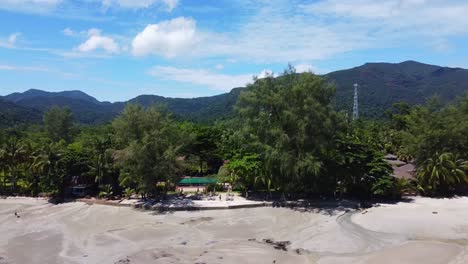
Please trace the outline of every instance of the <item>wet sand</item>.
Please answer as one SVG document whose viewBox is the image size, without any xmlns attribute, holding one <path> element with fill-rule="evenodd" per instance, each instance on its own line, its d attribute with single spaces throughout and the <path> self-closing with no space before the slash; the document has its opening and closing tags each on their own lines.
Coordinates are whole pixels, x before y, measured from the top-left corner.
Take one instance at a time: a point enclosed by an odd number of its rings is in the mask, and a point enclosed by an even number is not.
<svg viewBox="0 0 468 264">
<path fill-rule="evenodd" d="M 125 207 L 116 207 L 100 205 L 89 205 L 80 202 L 57 205 L 52 205 L 43 200 L 25 199 L 14 199 L 0 200 L 0 263 L 122 263 L 326 263 L 427 263 L 431 264 L 468 263 L 468 198 L 444 199 L 415 198 L 413 202 L 382 206 L 370 209 L 365 213 L 359 212 L 329 211 L 301 212 L 283 208 L 259 208 L 168 213 L 160 214 L 150 211 L 141 211 Z M 20 217 L 13 216 L 15 211 L 19 212 Z"/>
</svg>

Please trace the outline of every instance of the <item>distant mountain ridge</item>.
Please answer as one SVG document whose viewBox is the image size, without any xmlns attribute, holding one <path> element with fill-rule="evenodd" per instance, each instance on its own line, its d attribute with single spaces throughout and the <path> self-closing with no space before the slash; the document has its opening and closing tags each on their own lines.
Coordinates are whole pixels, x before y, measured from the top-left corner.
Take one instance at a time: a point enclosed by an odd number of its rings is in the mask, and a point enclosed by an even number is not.
<svg viewBox="0 0 468 264">
<path fill-rule="evenodd" d="M 368 63 L 354 68 L 332 72 L 321 76 L 336 86 L 335 105 L 339 110 L 352 111 L 353 83 L 359 83 L 359 103 L 361 116 L 372 117 L 380 117 L 394 102 L 405 101 L 411 104 L 422 103 L 429 98 L 435 95 L 439 97 L 442 103 L 453 101 L 456 97 L 468 92 L 468 70 L 459 68 L 452 68 L 426 64 L 413 61 L 407 61 L 400 63 Z M 87 124 L 105 123 L 111 120 L 120 113 L 127 103 L 137 103 L 147 107 L 156 104 L 164 104 L 177 118 L 187 120 L 199 122 L 209 122 L 229 117 L 232 113 L 233 107 L 239 95 L 244 88 L 240 87 L 231 90 L 230 92 L 214 96 L 194 98 L 170 98 L 154 95 L 140 95 L 128 101 L 115 103 L 101 102 L 84 92 L 78 91 L 49 92 L 33 89 L 20 93 L 13 93 L 0 98 L 0 117 L 10 122 L 0 122 L 0 125 L 7 126 L 17 123 L 39 121 L 42 113 L 54 105 L 70 108 L 79 122 Z M 21 116 L 33 112 L 27 119 Z"/>
<path fill-rule="evenodd" d="M 102 103 L 95 98 L 81 91 L 77 90 L 66 91 L 58 92 L 48 92 L 36 89 L 30 89 L 22 93 L 13 93 L 3 97 L 5 100 L 14 102 L 14 103 L 25 100 L 33 98 L 41 97 L 48 98 L 60 98 L 60 97 L 73 99 L 77 99 L 97 104 Z"/>
<path fill-rule="evenodd" d="M 30 123 L 36 122 L 41 119 L 42 115 L 40 112 L 34 109 L 20 106 L 12 102 L 6 101 L 0 98 L 0 127 L 9 127 L 14 126 L 19 124 Z"/>
<path fill-rule="evenodd" d="M 400 63 L 367 63 L 361 66 L 345 70 L 337 71 L 324 75 L 326 79 L 336 84 L 336 103 L 339 108 L 351 111 L 352 107 L 353 86 L 354 82 L 359 84 L 359 100 L 360 112 L 365 116 L 378 116 L 378 113 L 388 109 L 394 102 L 405 101 L 411 104 L 418 104 L 423 103 L 430 97 L 437 95 L 442 103 L 447 103 L 468 92 L 468 70 L 460 68 L 452 68 L 420 63 L 415 61 L 407 61 Z"/>
</svg>

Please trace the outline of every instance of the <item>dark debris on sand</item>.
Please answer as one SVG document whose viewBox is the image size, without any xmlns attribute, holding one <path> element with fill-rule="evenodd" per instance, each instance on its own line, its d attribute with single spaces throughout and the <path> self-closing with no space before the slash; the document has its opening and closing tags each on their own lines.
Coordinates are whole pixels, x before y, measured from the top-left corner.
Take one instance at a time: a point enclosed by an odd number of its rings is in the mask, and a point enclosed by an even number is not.
<svg viewBox="0 0 468 264">
<path fill-rule="evenodd" d="M 262 241 L 267 244 L 272 245 L 275 249 L 280 250 L 287 251 L 287 247 L 292 243 L 289 241 L 276 241 L 272 239 L 263 239 Z"/>
<path fill-rule="evenodd" d="M 195 224 L 205 222 L 211 221 L 215 218 L 211 217 L 201 217 L 199 218 L 191 219 L 187 221 L 180 223 L 181 225 L 190 224 Z"/>
<path fill-rule="evenodd" d="M 129 258 L 128 257 L 123 259 L 122 259 L 114 263 L 117 264 L 130 264 L 131 262 Z"/>
<path fill-rule="evenodd" d="M 7 260 L 4 258 L 0 256 L 0 264 L 8 264 Z"/>
<path fill-rule="evenodd" d="M 272 245 L 275 249 L 284 251 L 288 251 L 288 246 L 292 243 L 289 241 L 276 241 L 272 239 L 264 239 L 261 241 L 259 241 L 255 238 L 249 238 L 248 241 L 253 242 L 266 243 L 264 244 Z M 299 249 L 294 249 L 294 252 L 299 255 L 310 254 L 310 251 L 307 250 L 302 248 L 297 248 Z"/>
</svg>

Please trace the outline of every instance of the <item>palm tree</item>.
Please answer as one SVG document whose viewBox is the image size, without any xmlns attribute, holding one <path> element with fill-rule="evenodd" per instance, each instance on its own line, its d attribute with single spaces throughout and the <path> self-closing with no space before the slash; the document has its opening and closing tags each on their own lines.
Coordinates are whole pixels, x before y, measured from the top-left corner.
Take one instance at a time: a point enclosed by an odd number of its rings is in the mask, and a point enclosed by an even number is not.
<svg viewBox="0 0 468 264">
<path fill-rule="evenodd" d="M 17 139 L 10 139 L 4 146 L 2 153 L 2 156 L 6 166 L 10 174 L 10 179 L 12 186 L 11 191 L 15 194 L 17 181 L 19 174 L 19 167 L 24 160 L 25 162 L 27 151 L 25 145 Z"/>
<path fill-rule="evenodd" d="M 48 151 L 48 146 L 47 146 L 34 151 L 33 151 L 29 157 L 29 164 L 28 168 L 32 177 L 31 188 L 32 186 L 32 194 L 35 195 L 38 193 L 39 184 L 40 184 L 41 177 L 48 173 L 51 163 L 49 159 Z"/>
<path fill-rule="evenodd" d="M 64 166 L 62 158 L 63 158 L 63 154 L 62 150 L 58 146 L 52 143 L 43 148 L 40 160 L 37 165 L 38 167 L 42 169 L 43 177 L 44 182 L 40 182 L 48 191 L 57 192 L 57 194 L 63 194 L 63 178 L 65 172 L 63 166 Z"/>
<path fill-rule="evenodd" d="M 468 175 L 467 177 L 468 166 L 468 162 L 456 158 L 452 153 L 446 152 L 439 155 L 437 153 L 434 158 L 427 159 L 417 171 L 417 176 L 420 183 L 424 190 L 433 194 L 449 194 L 457 184 L 468 183 Z"/>
<path fill-rule="evenodd" d="M 93 156 L 89 165 L 88 164 L 90 171 L 86 174 L 89 176 L 94 176 L 94 182 L 100 186 L 106 182 L 106 177 L 113 172 L 113 151 L 114 150 L 110 149 L 111 145 L 111 139 L 102 137 L 98 137 L 94 139 L 92 146 L 93 148 Z"/>
<path fill-rule="evenodd" d="M 96 138 L 93 145 L 95 154 L 95 156 L 92 163 L 93 163 L 91 167 L 91 171 L 95 176 L 95 182 L 99 185 L 101 185 L 103 179 L 104 179 L 106 172 L 106 151 L 108 147 L 109 143 L 109 141 L 103 138 Z"/>
<path fill-rule="evenodd" d="M 7 171 L 6 160 L 6 152 L 4 148 L 0 148 L 0 174 L 2 175 L 3 181 L 2 180 L 3 186 L 2 191 L 4 191 L 6 186 Z"/>
</svg>

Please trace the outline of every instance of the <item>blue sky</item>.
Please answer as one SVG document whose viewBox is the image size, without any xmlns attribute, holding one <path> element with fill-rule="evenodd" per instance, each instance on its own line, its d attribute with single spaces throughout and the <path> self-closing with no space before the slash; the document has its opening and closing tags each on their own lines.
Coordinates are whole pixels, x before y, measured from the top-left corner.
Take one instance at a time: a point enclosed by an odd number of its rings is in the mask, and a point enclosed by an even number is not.
<svg viewBox="0 0 468 264">
<path fill-rule="evenodd" d="M 214 95 L 229 91 L 232 87 L 243 86 L 255 76 L 262 76 L 267 72 L 280 72 L 290 63 L 300 71 L 312 71 L 320 74 L 361 65 L 366 62 L 400 62 L 406 60 L 415 60 L 427 63 L 455 67 L 468 67 L 468 2 L 464 0 L 327 0 L 306 1 L 284 0 L 47 0 L 0 0 L 0 96 L 33 88 L 50 91 L 81 90 L 101 100 L 114 101 L 127 100 L 141 94 L 154 94 L 172 97 L 193 97 Z"/>
</svg>

